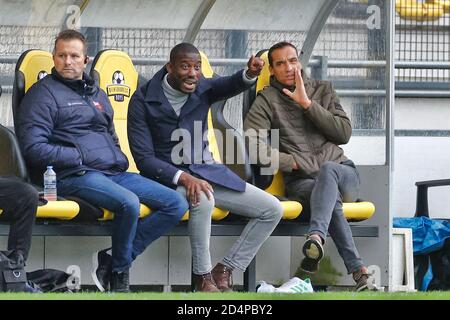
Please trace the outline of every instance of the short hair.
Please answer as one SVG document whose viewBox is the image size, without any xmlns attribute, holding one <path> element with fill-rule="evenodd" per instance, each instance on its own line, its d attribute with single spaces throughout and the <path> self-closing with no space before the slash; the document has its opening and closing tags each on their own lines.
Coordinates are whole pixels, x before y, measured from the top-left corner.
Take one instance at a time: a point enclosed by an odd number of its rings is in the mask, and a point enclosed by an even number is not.
<svg viewBox="0 0 450 320">
<path fill-rule="evenodd" d="M 178 56 L 178 55 L 187 53 L 191 53 L 200 54 L 199 50 L 193 45 L 190 43 L 183 42 L 176 45 L 171 49 L 170 54 L 170 62 L 173 63 Z"/>
<path fill-rule="evenodd" d="M 273 61 L 272 54 L 275 50 L 283 48 L 288 46 L 294 48 L 296 52 L 296 53 L 298 57 L 298 51 L 296 47 L 296 46 L 289 42 L 283 41 L 275 44 L 271 47 L 270 48 L 268 52 L 268 58 L 269 64 L 272 68 L 273 66 Z"/>
<path fill-rule="evenodd" d="M 80 40 L 83 44 L 83 52 L 86 56 L 87 54 L 87 47 L 86 40 L 85 36 L 81 33 L 75 30 L 68 29 L 68 30 L 61 31 L 56 37 L 53 52 L 57 51 L 56 50 L 56 45 L 59 40 L 63 40 L 64 41 L 76 39 Z"/>
</svg>

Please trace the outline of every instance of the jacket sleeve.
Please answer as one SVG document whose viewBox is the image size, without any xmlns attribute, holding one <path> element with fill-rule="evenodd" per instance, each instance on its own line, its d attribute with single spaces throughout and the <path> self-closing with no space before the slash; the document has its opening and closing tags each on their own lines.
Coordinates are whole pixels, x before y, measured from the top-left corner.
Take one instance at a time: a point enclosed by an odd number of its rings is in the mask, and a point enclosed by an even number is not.
<svg viewBox="0 0 450 320">
<path fill-rule="evenodd" d="M 132 97 L 129 104 L 127 125 L 128 137 L 131 152 L 137 166 L 141 174 L 154 180 L 166 185 L 173 185 L 173 178 L 178 170 L 175 166 L 156 157 L 154 150 L 152 134 L 146 119 L 145 103 L 137 90 Z"/>
<path fill-rule="evenodd" d="M 346 144 L 351 137 L 352 129 L 350 120 L 340 104 L 339 99 L 335 91 L 332 87 L 331 83 L 328 83 L 328 88 L 326 89 L 327 95 L 321 98 L 323 103 L 329 107 L 325 108 L 315 101 L 313 99 L 311 106 L 305 113 L 308 117 L 327 139 L 337 144 Z"/>
<path fill-rule="evenodd" d="M 279 167 L 282 172 L 291 172 L 294 159 L 292 155 L 281 152 L 277 149 L 271 147 L 268 139 L 268 135 L 271 125 L 273 113 L 266 99 L 260 94 L 259 94 L 253 103 L 244 121 L 244 129 L 248 144 L 246 149 L 249 150 L 249 156 L 251 163 L 256 163 L 261 167 L 274 166 L 273 161 L 279 161 Z M 261 156 L 265 158 L 264 160 Z"/>
<path fill-rule="evenodd" d="M 208 79 L 211 87 L 209 94 L 210 103 L 230 98 L 242 92 L 251 87 L 253 83 L 245 83 L 243 79 L 243 74 L 244 70 L 241 70 L 230 76 L 219 77 Z"/>
<path fill-rule="evenodd" d="M 80 165 L 82 161 L 81 155 L 74 145 L 68 145 L 56 144 L 52 142 L 52 131 L 56 124 L 57 112 L 57 106 L 55 101 L 48 90 L 44 86 L 32 88 L 25 96 L 19 109 L 18 120 L 18 137 L 24 157 L 29 165 L 33 167 L 43 168 L 48 165 L 53 165 L 56 169 L 60 168 L 62 169 L 75 167 Z"/>
</svg>

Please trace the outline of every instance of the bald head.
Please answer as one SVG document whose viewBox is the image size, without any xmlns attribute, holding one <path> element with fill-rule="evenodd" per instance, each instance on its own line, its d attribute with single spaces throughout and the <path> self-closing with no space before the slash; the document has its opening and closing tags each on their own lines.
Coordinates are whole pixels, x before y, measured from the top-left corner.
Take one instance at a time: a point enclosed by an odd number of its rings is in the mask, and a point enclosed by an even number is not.
<svg viewBox="0 0 450 320">
<path fill-rule="evenodd" d="M 191 54 L 196 54 L 200 55 L 200 53 L 198 49 L 193 45 L 189 43 L 180 43 L 175 46 L 174 46 L 170 52 L 170 62 L 173 63 L 177 60 L 182 56 L 188 55 Z"/>
</svg>

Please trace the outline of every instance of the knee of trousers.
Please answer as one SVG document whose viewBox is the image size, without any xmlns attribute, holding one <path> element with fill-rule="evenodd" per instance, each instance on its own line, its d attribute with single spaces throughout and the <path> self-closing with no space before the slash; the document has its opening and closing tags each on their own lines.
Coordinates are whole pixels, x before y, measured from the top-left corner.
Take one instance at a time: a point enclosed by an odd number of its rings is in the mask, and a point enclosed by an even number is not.
<svg viewBox="0 0 450 320">
<path fill-rule="evenodd" d="M 186 198 L 177 192 L 174 192 L 172 197 L 169 199 L 171 200 L 166 203 L 166 211 L 170 212 L 174 215 L 180 218 L 184 215 L 189 208 L 188 202 L 187 202 Z"/>
<path fill-rule="evenodd" d="M 321 181 L 332 179 L 335 180 L 337 179 L 338 175 L 339 164 L 330 161 L 326 161 L 321 167 L 318 174 L 317 179 Z"/>
<path fill-rule="evenodd" d="M 331 161 L 325 161 L 320 168 L 320 174 L 325 173 L 327 174 L 330 173 L 334 172 L 339 166 L 339 164 Z"/>
<path fill-rule="evenodd" d="M 32 185 L 24 183 L 19 185 L 17 190 L 18 198 L 16 199 L 11 199 L 18 202 L 20 207 L 27 207 L 31 206 L 31 207 L 35 206 L 36 207 L 38 206 L 39 198 L 39 193 Z"/>
<path fill-rule="evenodd" d="M 215 201 L 213 196 L 211 196 L 211 199 L 208 199 L 206 195 L 202 192 L 200 198 L 199 204 L 195 207 L 194 208 L 190 208 L 190 214 L 199 215 L 201 215 L 210 218 L 215 205 Z"/>
<path fill-rule="evenodd" d="M 126 198 L 122 199 L 120 205 L 120 209 L 115 211 L 115 214 L 124 214 L 129 217 L 138 218 L 140 213 L 140 203 L 139 198 L 135 195 L 128 195 Z"/>
<path fill-rule="evenodd" d="M 273 214 L 274 218 L 278 220 L 278 221 L 282 219 L 284 212 L 284 210 L 280 202 L 277 199 L 277 204 L 274 206 L 273 211 L 274 212 Z"/>
<path fill-rule="evenodd" d="M 274 197 L 272 197 L 272 201 L 265 206 L 263 211 L 264 213 L 262 217 L 265 220 L 275 220 L 280 221 L 283 216 L 284 210 L 279 200 Z"/>
</svg>

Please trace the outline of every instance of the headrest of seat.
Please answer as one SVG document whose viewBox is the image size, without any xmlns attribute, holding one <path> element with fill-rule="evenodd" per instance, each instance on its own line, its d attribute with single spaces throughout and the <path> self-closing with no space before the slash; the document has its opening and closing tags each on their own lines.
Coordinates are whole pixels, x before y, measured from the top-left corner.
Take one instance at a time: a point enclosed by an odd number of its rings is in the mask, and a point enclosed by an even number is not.
<svg viewBox="0 0 450 320">
<path fill-rule="evenodd" d="M 22 73 L 24 82 L 23 89 L 24 89 L 23 93 L 26 93 L 31 86 L 38 81 L 50 73 L 54 65 L 52 55 L 50 52 L 45 51 L 41 50 L 32 49 L 26 51 L 20 56 L 18 61 L 16 65 L 16 78 L 18 73 Z"/>
<path fill-rule="evenodd" d="M 205 53 L 204 53 L 201 51 L 200 51 L 202 67 L 202 73 L 205 78 L 210 78 L 214 77 L 214 72 Z"/>
<path fill-rule="evenodd" d="M 28 181 L 28 174 L 24 159 L 20 151 L 20 148 L 16 137 L 14 133 L 10 130 L 4 126 L 0 125 L 0 154 L 2 154 L 2 159 L 0 162 L 0 176 L 15 176 L 20 178 L 25 181 Z"/>
<path fill-rule="evenodd" d="M 211 108 L 208 113 L 208 134 L 207 136 L 209 144 L 209 149 L 211 152 L 215 161 L 222 163 L 218 144 L 214 129 L 212 117 Z M 209 62 L 208 58 L 204 52 L 200 51 L 202 66 L 202 73 L 205 78 L 212 78 L 216 76 Z"/>
<path fill-rule="evenodd" d="M 20 104 L 25 94 L 31 86 L 51 72 L 54 65 L 52 55 L 50 52 L 35 49 L 31 49 L 22 53 L 16 64 L 15 73 L 15 77 L 13 87 L 12 104 L 14 124 L 16 125 L 16 118 Z"/>
<path fill-rule="evenodd" d="M 138 74 L 129 55 L 123 51 L 115 50 L 103 50 L 97 54 L 92 65 L 91 75 L 98 85 L 107 93 L 114 111 L 114 118 L 117 120 L 126 120 L 127 118 L 128 104 L 131 97 L 137 88 L 138 84 Z"/>
<path fill-rule="evenodd" d="M 268 50 L 263 50 L 259 52 L 258 52 L 257 56 L 259 56 L 265 63 L 263 68 L 259 76 L 258 77 L 256 85 L 256 93 L 257 93 L 265 87 L 270 85 L 270 75 L 268 57 Z"/>
<path fill-rule="evenodd" d="M 262 59 L 265 63 L 263 68 L 260 74 L 257 79 L 256 84 L 244 92 L 243 103 L 242 114 L 242 118 L 245 122 L 245 118 L 252 104 L 255 99 L 258 92 L 270 84 L 270 74 L 268 60 L 268 50 L 264 49 L 259 51 L 255 56 Z"/>
</svg>

